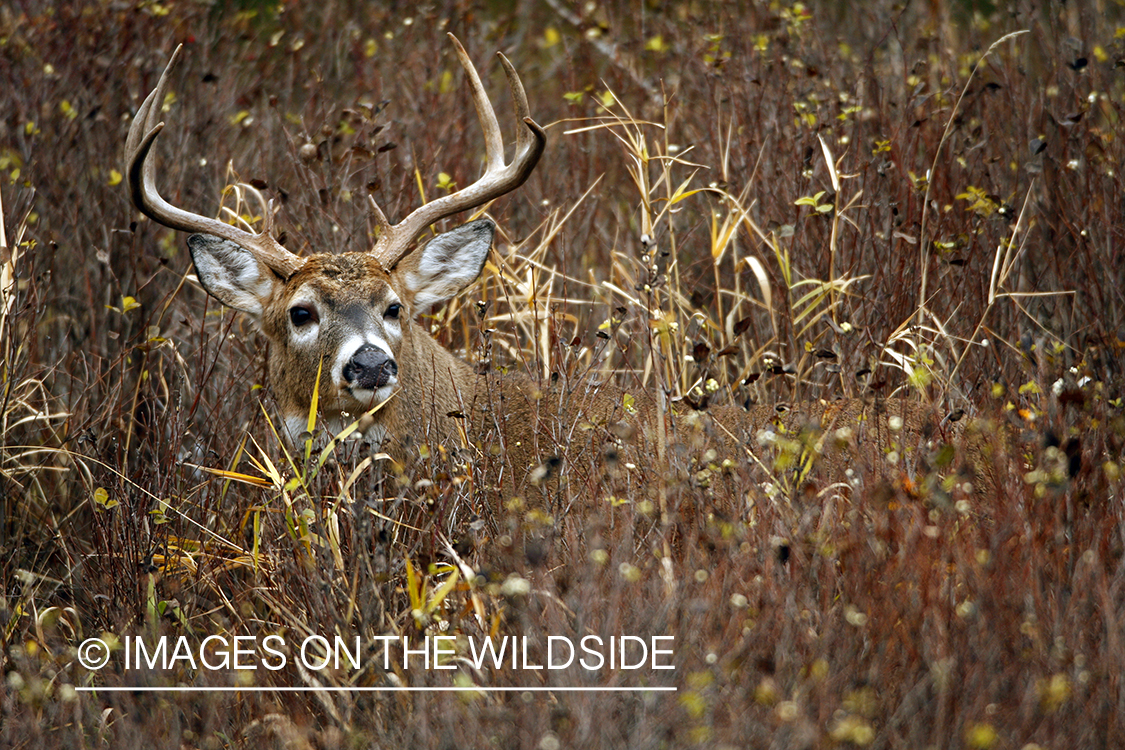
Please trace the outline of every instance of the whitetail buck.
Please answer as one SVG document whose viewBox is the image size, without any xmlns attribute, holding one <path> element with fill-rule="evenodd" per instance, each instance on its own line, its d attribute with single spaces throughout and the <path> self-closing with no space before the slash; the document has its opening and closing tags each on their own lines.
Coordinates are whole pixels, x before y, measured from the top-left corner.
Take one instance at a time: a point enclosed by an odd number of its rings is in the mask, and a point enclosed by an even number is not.
<svg viewBox="0 0 1125 750">
<path fill-rule="evenodd" d="M 500 54 L 517 114 L 517 138 L 511 163 L 505 163 L 504 146 L 496 116 L 474 68 L 460 43 L 450 35 L 470 85 L 485 140 L 487 167 L 475 184 L 421 206 L 393 225 L 372 200 L 378 238 L 370 252 L 292 254 L 273 237 L 273 206 L 266 206 L 264 228 L 257 234 L 169 205 L 155 189 L 152 147 L 164 124 L 158 121 L 176 51 L 154 90 L 139 108 L 127 138 L 128 182 L 133 203 L 145 215 L 164 226 L 192 233 L 188 243 L 199 281 L 209 293 L 228 306 L 251 314 L 270 341 L 269 376 L 291 441 L 304 434 L 318 372 L 320 422 L 335 434 L 358 419 L 368 440 L 402 460 L 411 452 L 411 443 L 441 444 L 472 449 L 481 458 L 504 456 L 495 484 L 505 496 L 527 490 L 538 466 L 557 467 L 562 453 L 570 468 L 585 467 L 582 477 L 596 482 L 597 463 L 623 439 L 638 438 L 649 449 L 669 432 L 692 433 L 694 420 L 673 409 L 656 409 L 654 397 L 639 392 L 625 409 L 622 391 L 582 384 L 540 386 L 521 376 L 487 380 L 438 343 L 413 320 L 418 314 L 453 297 L 478 278 L 490 249 L 494 227 L 488 220 L 475 221 L 439 235 L 415 250 L 414 243 L 428 227 L 448 216 L 480 206 L 517 188 L 528 178 L 545 148 L 545 131 L 531 119 L 524 88 L 511 64 Z M 830 405 L 807 404 L 791 412 L 790 429 L 800 420 L 815 420 L 825 429 L 879 424 L 874 445 L 892 444 L 885 419 L 866 419 L 869 405 L 856 400 Z M 745 450 L 746 439 L 778 419 L 773 407 L 755 407 L 748 413 L 730 407 L 716 411 L 718 443 L 733 451 Z M 920 441 L 922 411 L 902 402 L 892 402 L 906 423 L 902 433 Z"/>
</svg>

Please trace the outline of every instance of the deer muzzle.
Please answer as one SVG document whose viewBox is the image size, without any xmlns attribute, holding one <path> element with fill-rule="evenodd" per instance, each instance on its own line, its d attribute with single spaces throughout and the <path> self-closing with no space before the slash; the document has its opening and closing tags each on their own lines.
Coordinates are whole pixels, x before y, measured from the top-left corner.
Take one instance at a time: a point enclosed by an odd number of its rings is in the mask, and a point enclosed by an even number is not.
<svg viewBox="0 0 1125 750">
<path fill-rule="evenodd" d="M 364 345 L 352 356 L 343 369 L 344 380 L 353 388 L 373 391 L 390 384 L 393 378 L 397 375 L 398 369 L 396 362 L 380 348 L 372 345 Z"/>
</svg>

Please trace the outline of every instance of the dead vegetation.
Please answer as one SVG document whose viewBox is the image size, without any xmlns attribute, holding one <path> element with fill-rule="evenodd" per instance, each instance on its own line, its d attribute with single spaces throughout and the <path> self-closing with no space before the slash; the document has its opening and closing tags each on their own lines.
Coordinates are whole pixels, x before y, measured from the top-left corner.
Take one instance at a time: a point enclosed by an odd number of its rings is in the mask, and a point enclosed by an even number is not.
<svg viewBox="0 0 1125 750">
<path fill-rule="evenodd" d="M 0 9 L 0 348 L 0 501 L 1 744 L 7 747 L 729 747 L 1114 747 L 1123 741 L 1122 348 L 1125 344 L 1122 266 L 1122 14 L 1110 4 L 867 4 L 443 4 L 393 11 L 358 3 L 15 3 Z M 609 426 L 584 422 L 580 398 L 592 377 L 642 400 L 661 391 L 697 418 L 668 436 L 611 435 L 640 447 L 615 458 L 600 448 L 543 484 L 550 496 L 495 503 L 482 488 L 506 446 L 477 451 L 432 444 L 402 473 L 350 442 L 334 453 L 293 455 L 278 442 L 261 336 L 194 286 L 182 237 L 138 217 L 125 195 L 120 158 L 129 122 L 176 43 L 186 48 L 163 105 L 179 125 L 161 135 L 160 185 L 174 203 L 258 228 L 248 189 L 278 200 L 284 245 L 294 252 L 366 249 L 372 241 L 369 194 L 392 219 L 477 177 L 484 152 L 445 32 L 455 31 L 476 61 L 501 48 L 519 70 L 550 141 L 541 165 L 519 192 L 489 208 L 501 232 L 481 283 L 424 321 L 436 337 L 487 375 L 523 372 L 576 407 L 559 451 Z M 252 684 L 303 687 L 677 687 L 673 693 L 83 693 L 75 687 L 244 685 L 230 670 L 124 670 L 121 651 L 99 672 L 79 666 L 77 648 L 86 638 L 314 635 L 360 637 L 366 654 L 361 670 L 256 670 Z M 475 669 L 465 665 L 469 640 L 487 635 L 527 637 L 533 662 L 543 663 L 548 636 L 675 636 L 674 671 Z M 845 398 L 908 405 L 933 417 L 925 445 L 900 439 L 891 417 L 885 444 L 838 458 L 880 420 L 803 418 L 809 404 Z M 380 636 L 455 635 L 457 670 L 385 669 Z M 748 406 L 763 416 L 761 427 L 715 445 L 726 415 Z M 503 91 L 502 71 L 490 66 L 488 89 Z"/>
</svg>

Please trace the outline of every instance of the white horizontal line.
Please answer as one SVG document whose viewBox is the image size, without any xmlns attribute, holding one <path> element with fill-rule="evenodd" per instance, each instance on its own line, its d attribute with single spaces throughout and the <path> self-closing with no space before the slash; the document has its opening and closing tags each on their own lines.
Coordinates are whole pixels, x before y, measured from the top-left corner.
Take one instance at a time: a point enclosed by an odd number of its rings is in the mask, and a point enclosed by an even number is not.
<svg viewBox="0 0 1125 750">
<path fill-rule="evenodd" d="M 410 687 L 351 687 L 249 686 L 245 687 L 225 686 L 148 686 L 126 687 L 121 686 L 103 687 L 75 686 L 77 692 L 483 692 L 643 692 L 674 692 L 678 690 L 676 686 L 664 687 L 576 687 L 572 686 L 550 687 L 539 686 L 529 687 L 434 687 L 430 686 Z"/>
</svg>

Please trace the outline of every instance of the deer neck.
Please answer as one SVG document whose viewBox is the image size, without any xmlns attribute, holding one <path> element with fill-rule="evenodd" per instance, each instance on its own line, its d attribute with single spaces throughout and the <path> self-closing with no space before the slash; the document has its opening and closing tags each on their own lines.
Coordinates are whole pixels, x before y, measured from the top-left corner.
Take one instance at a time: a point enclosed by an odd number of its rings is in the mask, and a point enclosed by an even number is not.
<svg viewBox="0 0 1125 750">
<path fill-rule="evenodd" d="M 392 449 L 397 445 L 407 447 L 412 443 L 443 443 L 458 442 L 461 420 L 455 415 L 472 410 L 477 376 L 469 364 L 443 347 L 418 325 L 413 324 L 405 337 L 399 355 L 401 370 L 410 374 L 402 379 L 402 385 L 382 410 L 386 413 L 377 423 L 383 426 L 387 440 L 383 440 L 384 445 Z"/>
</svg>

